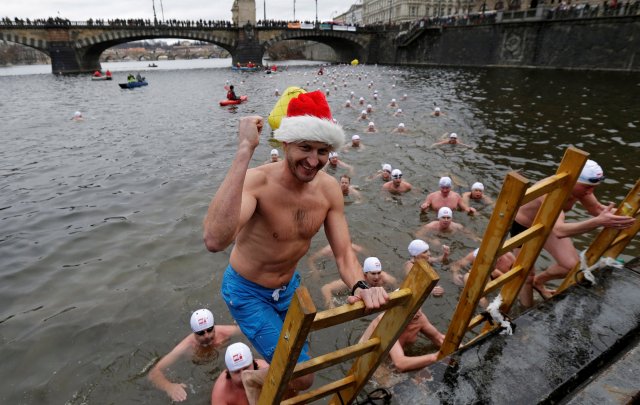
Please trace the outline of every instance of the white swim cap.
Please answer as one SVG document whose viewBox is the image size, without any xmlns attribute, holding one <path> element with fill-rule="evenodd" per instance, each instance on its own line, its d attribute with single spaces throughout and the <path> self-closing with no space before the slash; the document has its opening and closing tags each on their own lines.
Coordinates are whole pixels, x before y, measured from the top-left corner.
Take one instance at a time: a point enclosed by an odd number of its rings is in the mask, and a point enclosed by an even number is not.
<svg viewBox="0 0 640 405">
<path fill-rule="evenodd" d="M 330 152 L 329 154 L 329 158 L 338 157 L 338 153 L 336 152 Z"/>
<path fill-rule="evenodd" d="M 394 177 L 398 177 L 398 178 L 402 177 L 402 173 L 401 170 L 397 169 L 393 169 L 391 173 L 391 176 Z"/>
<path fill-rule="evenodd" d="M 364 101 L 364 97 L 360 97 L 359 99 L 360 101 Z"/>
<path fill-rule="evenodd" d="M 402 109 L 400 108 L 398 108 L 397 111 L 397 113 L 402 113 Z"/>
<path fill-rule="evenodd" d="M 350 100 L 346 100 L 346 104 L 350 104 Z"/>
<path fill-rule="evenodd" d="M 410 255 L 415 257 L 416 256 L 429 250 L 429 246 L 425 241 L 418 239 L 416 239 L 411 242 L 408 247 L 408 251 Z"/>
<path fill-rule="evenodd" d="M 379 259 L 376 257 L 369 257 L 367 258 L 366 258 L 363 265 L 363 269 L 364 273 L 373 272 L 378 272 L 382 271 L 381 263 Z"/>
<path fill-rule="evenodd" d="M 190 320 L 190 324 L 193 332 L 198 332 L 209 328 L 214 326 L 214 317 L 211 311 L 207 309 L 199 309 L 193 313 Z"/>
<path fill-rule="evenodd" d="M 451 187 L 452 183 L 452 182 L 451 178 L 444 176 L 446 177 L 441 177 L 439 181 L 439 186 L 442 187 Z"/>
<path fill-rule="evenodd" d="M 591 185 L 599 184 L 604 178 L 604 174 L 602 169 L 595 161 L 591 160 L 587 160 L 577 181 L 579 183 Z"/>
<path fill-rule="evenodd" d="M 382 170 L 385 171 L 392 172 L 392 166 L 389 164 L 383 164 L 382 166 Z"/>
<path fill-rule="evenodd" d="M 360 140 L 360 136 L 356 134 L 357 135 L 353 135 L 352 137 L 352 140 Z"/>
<path fill-rule="evenodd" d="M 449 138 L 456 138 L 458 137 L 457 134 L 452 132 L 449 136 Z"/>
<path fill-rule="evenodd" d="M 471 186 L 471 190 L 477 190 L 484 191 L 484 187 L 482 183 L 478 182 L 476 182 Z"/>
<path fill-rule="evenodd" d="M 440 107 L 435 107 L 434 110 L 436 112 L 440 112 Z"/>
<path fill-rule="evenodd" d="M 396 102 L 396 99 L 394 98 L 392 98 L 391 102 L 394 103 Z"/>
<path fill-rule="evenodd" d="M 371 127 L 375 126 L 374 122 L 369 122 L 368 126 Z"/>
<path fill-rule="evenodd" d="M 479 251 L 479 248 L 477 248 L 473 251 L 473 255 L 474 259 L 476 258 Z"/>
<path fill-rule="evenodd" d="M 398 127 L 404 128 L 405 126 L 405 124 L 404 123 L 400 123 L 399 122 Z"/>
<path fill-rule="evenodd" d="M 74 113 L 74 117 L 81 117 L 82 115 L 83 114 L 79 111 L 77 111 Z"/>
<path fill-rule="evenodd" d="M 446 207 L 443 207 L 438 210 L 438 216 L 437 214 L 438 219 L 442 218 L 443 217 L 447 217 L 452 218 L 452 211 L 450 208 Z"/>
<path fill-rule="evenodd" d="M 372 106 L 373 105 L 369 104 L 368 103 L 367 108 L 372 108 Z"/>
<path fill-rule="evenodd" d="M 277 149 L 272 149 L 270 153 L 270 155 L 274 155 L 279 156 L 279 153 Z"/>
<path fill-rule="evenodd" d="M 250 348 L 244 343 L 239 342 L 230 345 L 226 350 L 225 359 L 225 363 L 228 370 L 232 372 L 242 369 L 252 364 L 253 358 Z"/>
<path fill-rule="evenodd" d="M 366 115 L 367 113 L 367 111 L 366 110 L 362 110 L 361 113 L 361 115 Z"/>
</svg>

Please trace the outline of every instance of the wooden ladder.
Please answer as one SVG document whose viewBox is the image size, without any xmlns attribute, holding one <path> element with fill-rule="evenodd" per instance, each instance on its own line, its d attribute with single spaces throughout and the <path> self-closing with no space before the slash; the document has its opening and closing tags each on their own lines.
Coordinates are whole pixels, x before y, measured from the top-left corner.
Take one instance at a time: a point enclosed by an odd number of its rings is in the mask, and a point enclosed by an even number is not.
<svg viewBox="0 0 640 405">
<path fill-rule="evenodd" d="M 475 260 L 455 311 L 439 353 L 439 359 L 451 354 L 459 348 L 466 333 L 483 323 L 486 325 L 474 340 L 480 338 L 500 325 L 488 323 L 484 314 L 474 315 L 481 298 L 499 289 L 502 297 L 501 313 L 508 313 L 536 260 L 561 211 L 564 204 L 571 192 L 587 159 L 588 154 L 574 147 L 569 147 L 566 152 L 555 175 L 549 177 L 528 188 L 529 181 L 518 173 L 512 172 L 507 174 Z M 543 195 L 546 196 L 532 224 L 528 229 L 505 241 L 519 207 Z M 522 247 L 511 270 L 494 280 L 490 280 L 490 275 L 499 256 L 518 247 Z"/>
<path fill-rule="evenodd" d="M 438 274 L 425 261 L 419 260 L 414 265 L 399 290 L 389 294 L 389 302 L 377 311 L 366 311 L 362 301 L 317 313 L 307 289 L 303 286 L 297 289 L 288 310 L 275 352 L 266 377 L 258 403 L 262 405 L 283 404 L 305 404 L 332 394 L 331 404 L 348 404 L 353 402 L 397 339 L 439 280 Z M 368 340 L 319 356 L 298 364 L 296 362 L 309 333 L 313 331 L 327 328 L 380 311 L 385 311 L 381 321 Z M 298 377 L 312 373 L 355 358 L 347 375 L 343 378 L 288 399 L 283 400 L 289 381 Z"/>
<path fill-rule="evenodd" d="M 640 229 L 640 178 L 620 204 L 616 212 L 622 215 L 626 215 L 637 218 L 634 223 L 630 228 L 619 230 L 612 228 L 604 228 L 593 241 L 587 249 L 585 253 L 585 257 L 587 266 L 591 266 L 595 263 L 602 257 L 616 258 L 636 235 Z M 561 292 L 576 283 L 576 277 L 581 268 L 581 264 L 579 262 L 567 275 L 556 292 Z M 579 277 L 580 279 L 584 276 L 580 273 Z"/>
</svg>

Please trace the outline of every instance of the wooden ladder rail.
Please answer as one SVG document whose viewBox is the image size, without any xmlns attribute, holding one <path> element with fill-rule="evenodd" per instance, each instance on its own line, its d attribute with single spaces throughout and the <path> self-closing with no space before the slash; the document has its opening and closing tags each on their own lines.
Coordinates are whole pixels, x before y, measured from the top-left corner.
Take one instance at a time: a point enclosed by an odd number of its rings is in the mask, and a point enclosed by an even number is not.
<svg viewBox="0 0 640 405">
<path fill-rule="evenodd" d="M 620 204 L 616 212 L 633 217 L 636 219 L 633 225 L 626 229 L 619 230 L 612 228 L 605 228 L 600 232 L 587 249 L 585 253 L 585 257 L 587 266 L 591 266 L 595 263 L 602 257 L 616 258 L 636 235 L 640 229 L 640 179 L 638 179 L 625 198 Z M 564 279 L 557 291 L 558 292 L 563 291 L 576 283 L 576 275 L 580 270 L 581 264 L 577 263 Z M 581 273 L 578 277 L 582 279 L 583 275 Z"/>
<path fill-rule="evenodd" d="M 390 293 L 388 303 L 374 311 L 366 311 L 362 301 L 317 313 L 307 289 L 303 286 L 297 289 L 289 307 L 274 355 L 258 401 L 259 405 L 285 404 L 287 405 L 308 403 L 332 394 L 331 404 L 352 403 L 387 354 L 402 332 L 440 279 L 437 274 L 425 260 L 417 260 L 399 290 Z M 316 357 L 304 362 L 295 364 L 310 332 L 330 327 L 381 311 L 385 312 L 378 325 L 368 340 Z M 355 359 L 350 370 L 344 378 L 287 399 L 283 400 L 289 381 L 354 358 Z"/>
<path fill-rule="evenodd" d="M 544 245 L 587 159 L 588 154 L 574 147 L 568 147 L 555 175 L 549 177 L 527 188 L 529 181 L 517 173 L 511 172 L 507 174 L 477 254 L 441 347 L 438 358 L 442 359 L 455 351 L 460 347 L 466 333 L 484 322 L 484 328 L 473 340 L 480 338 L 499 326 L 490 324 L 481 313 L 474 316 L 480 299 L 490 293 L 500 288 L 502 299 L 501 312 L 508 313 L 516 299 Z M 544 195 L 545 197 L 532 224 L 527 230 L 505 241 L 520 206 Z M 499 256 L 520 246 L 519 253 L 511 270 L 494 280 L 490 281 L 490 275 Z"/>
</svg>

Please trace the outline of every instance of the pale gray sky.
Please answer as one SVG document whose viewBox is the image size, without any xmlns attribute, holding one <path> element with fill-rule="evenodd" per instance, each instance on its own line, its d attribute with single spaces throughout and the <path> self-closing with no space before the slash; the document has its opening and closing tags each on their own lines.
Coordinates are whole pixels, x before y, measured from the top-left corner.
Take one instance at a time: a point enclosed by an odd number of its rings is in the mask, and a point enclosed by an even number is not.
<svg viewBox="0 0 640 405">
<path fill-rule="evenodd" d="M 2 4 L 0 8 L 0 17 L 43 18 L 59 16 L 74 21 L 84 21 L 90 18 L 96 19 L 133 18 L 153 19 L 153 0 L 0 0 Z M 165 19 L 182 19 L 231 20 L 231 14 L 230 10 L 234 0 L 162 0 L 162 6 Z M 265 5 L 267 19 L 292 20 L 295 1 L 296 18 L 302 20 L 315 20 L 316 0 L 256 0 L 257 19 L 263 19 Z M 330 20 L 333 16 L 345 12 L 357 0 L 317 0 L 319 20 Z M 158 19 L 162 19 L 161 0 L 154 0 Z"/>
</svg>

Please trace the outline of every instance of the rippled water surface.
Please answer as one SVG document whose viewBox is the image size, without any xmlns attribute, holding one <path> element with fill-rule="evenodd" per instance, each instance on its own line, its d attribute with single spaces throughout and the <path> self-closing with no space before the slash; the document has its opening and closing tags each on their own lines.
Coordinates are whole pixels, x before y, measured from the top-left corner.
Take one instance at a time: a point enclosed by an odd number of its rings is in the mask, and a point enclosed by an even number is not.
<svg viewBox="0 0 640 405">
<path fill-rule="evenodd" d="M 232 321 L 218 292 L 229 253 L 208 254 L 201 240 L 201 222 L 209 202 L 225 174 L 234 153 L 238 118 L 252 113 L 266 117 L 276 101 L 275 90 L 294 85 L 313 90 L 327 87 L 334 115 L 350 135 L 360 133 L 366 149 L 341 153 L 342 159 L 356 168 L 352 181 L 364 195 L 365 203 L 346 206 L 353 241 L 381 259 L 384 269 L 399 278 L 413 231 L 435 216 L 420 216 L 418 206 L 427 193 L 437 189 L 438 176 L 452 175 L 458 191 L 465 191 L 475 181 L 483 181 L 489 194 L 495 197 L 508 170 L 518 170 L 534 181 L 552 174 L 569 144 L 587 151 L 604 167 L 608 180 L 596 190 L 600 200 L 618 202 L 639 177 L 640 76 L 626 74 L 486 69 L 428 69 L 373 66 L 331 68 L 320 78 L 313 66 L 289 66 L 287 71 L 271 75 L 235 73 L 212 62 L 198 61 L 196 65 L 170 64 L 143 72 L 151 85 L 133 90 L 121 90 L 116 83 L 147 63 L 110 64 L 116 80 L 109 82 L 91 82 L 88 76 L 58 77 L 36 68 L 0 69 L 0 143 L 0 350 L 3 366 L 0 370 L 0 404 L 169 403 L 167 396 L 151 387 L 145 379 L 148 368 L 187 334 L 190 312 L 203 306 L 212 309 L 219 324 Z M 209 365 L 195 366 L 185 361 L 171 370 L 169 378 L 187 383 L 190 403 L 208 403 L 213 380 L 224 366 L 221 359 Z M 434 324 L 444 333 L 459 294 L 446 267 L 437 267 L 446 292 L 443 298 L 430 298 L 423 308 Z M 402 170 L 416 192 L 395 199 L 380 193 L 381 182 L 367 180 L 384 162 Z M 312 336 L 312 351 L 321 353 L 358 338 L 367 324 L 362 321 L 350 327 Z M 318 307 L 323 306 L 318 285 L 338 277 L 332 261 L 320 261 L 320 279 L 310 277 L 305 259 L 299 267 Z M 361 106 L 351 109 L 342 107 L 352 91 L 373 105 L 377 134 L 364 134 L 365 121 L 356 121 Z M 249 102 L 236 108 L 218 107 L 227 80 L 236 85 L 237 94 L 249 94 Z M 491 211 L 485 206 L 475 218 L 455 213 L 454 219 L 481 236 Z M 473 148 L 429 148 L 447 132 L 455 132 Z M 449 240 L 454 261 L 478 244 L 464 237 Z M 254 157 L 254 165 L 263 164 L 272 148 L 265 136 Z M 398 99 L 405 115 L 395 118 L 387 105 L 392 98 Z M 640 254 L 637 237 L 624 255 L 625 259 Z M 411 131 L 406 135 L 390 134 L 400 121 Z M 313 241 L 312 252 L 327 244 L 322 232 Z M 436 103 L 447 114 L 438 118 L 429 115 Z M 575 239 L 578 247 L 584 249 L 592 234 Z M 83 123 L 69 120 L 77 109 L 85 115 Z M 571 220 L 586 216 L 580 208 L 570 216 Z"/>
</svg>

